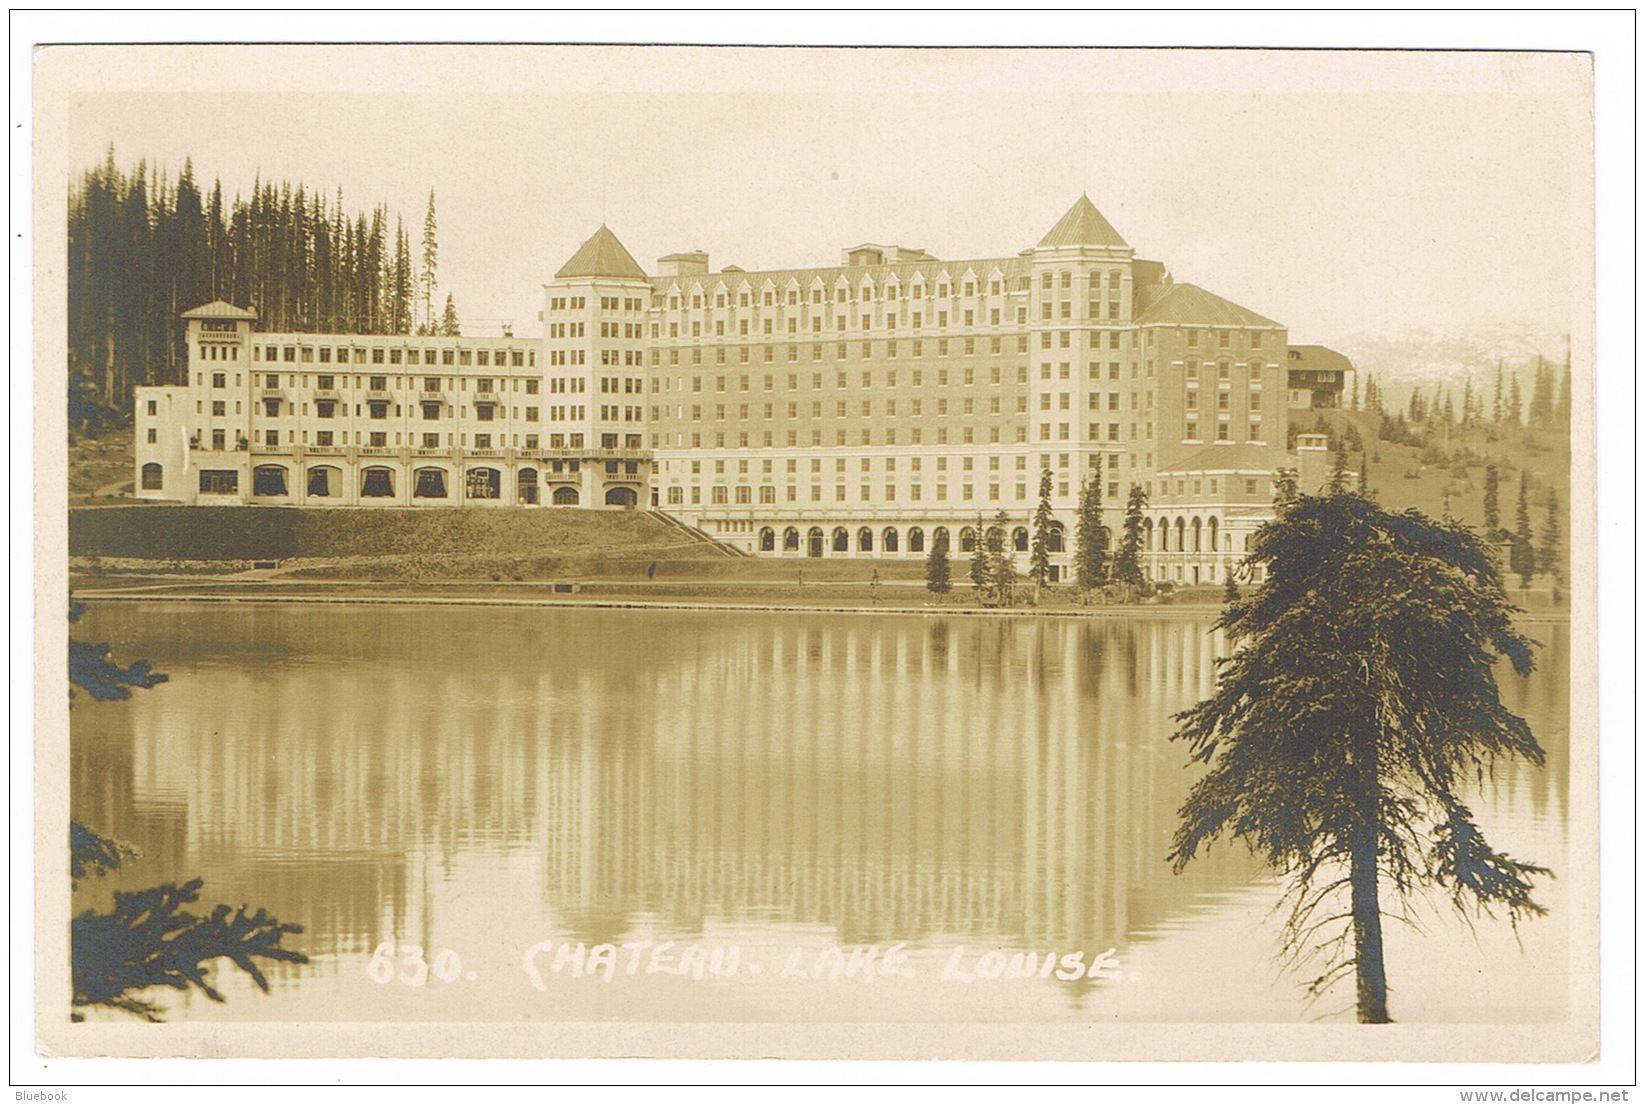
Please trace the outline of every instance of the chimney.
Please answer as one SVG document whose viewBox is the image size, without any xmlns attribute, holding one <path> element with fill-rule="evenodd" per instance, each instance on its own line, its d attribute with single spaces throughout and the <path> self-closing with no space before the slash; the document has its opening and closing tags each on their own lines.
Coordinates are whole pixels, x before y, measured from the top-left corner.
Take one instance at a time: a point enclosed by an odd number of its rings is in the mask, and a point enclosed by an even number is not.
<svg viewBox="0 0 1645 1105">
<path fill-rule="evenodd" d="M 1329 482 L 1331 473 L 1331 458 L 1327 445 L 1327 435 L 1311 433 L 1298 433 L 1296 440 L 1296 451 L 1300 493 L 1311 495 L 1320 493 Z"/>
</svg>

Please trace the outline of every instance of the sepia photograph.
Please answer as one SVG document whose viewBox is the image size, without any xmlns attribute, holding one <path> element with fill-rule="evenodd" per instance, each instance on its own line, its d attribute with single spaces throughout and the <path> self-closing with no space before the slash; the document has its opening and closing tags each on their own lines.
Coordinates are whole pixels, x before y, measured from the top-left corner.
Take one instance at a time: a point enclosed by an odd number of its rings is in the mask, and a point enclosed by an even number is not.
<svg viewBox="0 0 1645 1105">
<path fill-rule="evenodd" d="M 1594 68 L 1581 52 L 225 43 L 37 46 L 33 59 L 33 378 L 37 493 L 33 1046 L 66 1058 L 972 1059 L 1586 1064 L 1600 1055 L 1597 593 Z"/>
</svg>

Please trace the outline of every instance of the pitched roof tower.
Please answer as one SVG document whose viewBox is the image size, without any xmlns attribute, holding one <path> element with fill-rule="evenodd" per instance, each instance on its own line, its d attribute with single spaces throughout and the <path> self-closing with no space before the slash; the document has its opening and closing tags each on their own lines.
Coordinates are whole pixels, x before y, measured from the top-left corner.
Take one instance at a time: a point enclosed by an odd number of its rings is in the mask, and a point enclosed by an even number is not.
<svg viewBox="0 0 1645 1105">
<path fill-rule="evenodd" d="M 1091 202 L 1084 193 L 1040 241 L 1036 248 L 1045 249 L 1088 247 L 1129 250 L 1129 245 Z"/>
<path fill-rule="evenodd" d="M 598 229 L 555 274 L 555 279 L 608 278 L 646 280 L 646 274 L 608 227 L 602 224 Z"/>
</svg>

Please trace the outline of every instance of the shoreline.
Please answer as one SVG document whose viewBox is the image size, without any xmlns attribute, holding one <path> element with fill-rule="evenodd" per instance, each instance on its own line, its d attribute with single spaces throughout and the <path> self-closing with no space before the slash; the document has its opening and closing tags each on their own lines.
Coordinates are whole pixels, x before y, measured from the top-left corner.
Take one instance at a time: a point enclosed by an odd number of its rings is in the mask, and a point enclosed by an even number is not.
<svg viewBox="0 0 1645 1105">
<path fill-rule="evenodd" d="M 218 580 L 212 585 L 247 588 L 243 593 L 213 593 L 176 581 L 152 581 L 126 588 L 69 589 L 71 601 L 89 603 L 185 603 L 227 605 L 301 604 L 343 606 L 411 605 L 465 607 L 520 607 L 769 613 L 892 614 L 896 615 L 1009 617 L 1106 618 L 1142 616 L 1193 619 L 1216 618 L 1224 608 L 1222 603 L 1191 602 L 987 607 L 958 602 L 911 605 L 905 602 L 852 603 L 824 597 L 813 603 L 789 601 L 738 601 L 726 595 L 709 598 L 628 598 L 613 596 L 579 597 L 549 594 L 510 595 L 494 593 L 462 594 L 432 594 L 385 588 L 376 592 L 343 582 L 336 584 L 305 583 L 279 584 L 282 594 L 262 590 L 269 584 Z M 1515 620 L 1539 623 L 1570 621 L 1569 610 L 1521 610 Z M 321 588 L 341 587 L 343 593 L 329 593 Z M 476 585 L 450 584 L 455 589 Z"/>
</svg>

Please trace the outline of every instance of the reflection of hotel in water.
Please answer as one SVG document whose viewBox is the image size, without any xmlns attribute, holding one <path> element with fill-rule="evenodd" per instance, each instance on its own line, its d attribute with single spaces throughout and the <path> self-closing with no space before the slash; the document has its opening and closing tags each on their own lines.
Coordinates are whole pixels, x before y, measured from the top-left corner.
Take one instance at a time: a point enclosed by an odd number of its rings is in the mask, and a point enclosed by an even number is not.
<svg viewBox="0 0 1645 1105">
<path fill-rule="evenodd" d="M 139 841 L 170 878 L 202 873 L 210 886 L 240 885 L 279 916 L 305 921 L 311 951 L 358 949 L 383 932 L 427 929 L 427 887 L 465 851 L 530 855 L 552 923 L 578 940 L 617 940 L 644 916 L 656 929 L 693 935 L 713 919 L 831 926 L 842 944 L 953 936 L 1033 947 L 1124 944 L 1246 881 L 1253 869 L 1239 846 L 1219 847 L 1178 877 L 1163 863 L 1188 779 L 1185 751 L 1160 739 L 1172 712 L 1208 693 L 1220 640 L 1196 620 L 750 618 L 657 614 L 625 633 L 611 612 L 360 611 L 266 610 L 187 616 L 144 611 L 144 638 L 179 650 L 150 657 L 184 681 L 95 717 L 117 740 L 76 742 L 75 814 Z M 260 654 L 278 667 L 302 656 L 304 694 L 270 696 L 267 676 L 208 658 Z M 555 662 L 509 667 L 499 657 L 543 656 L 557 642 Z"/>
</svg>

